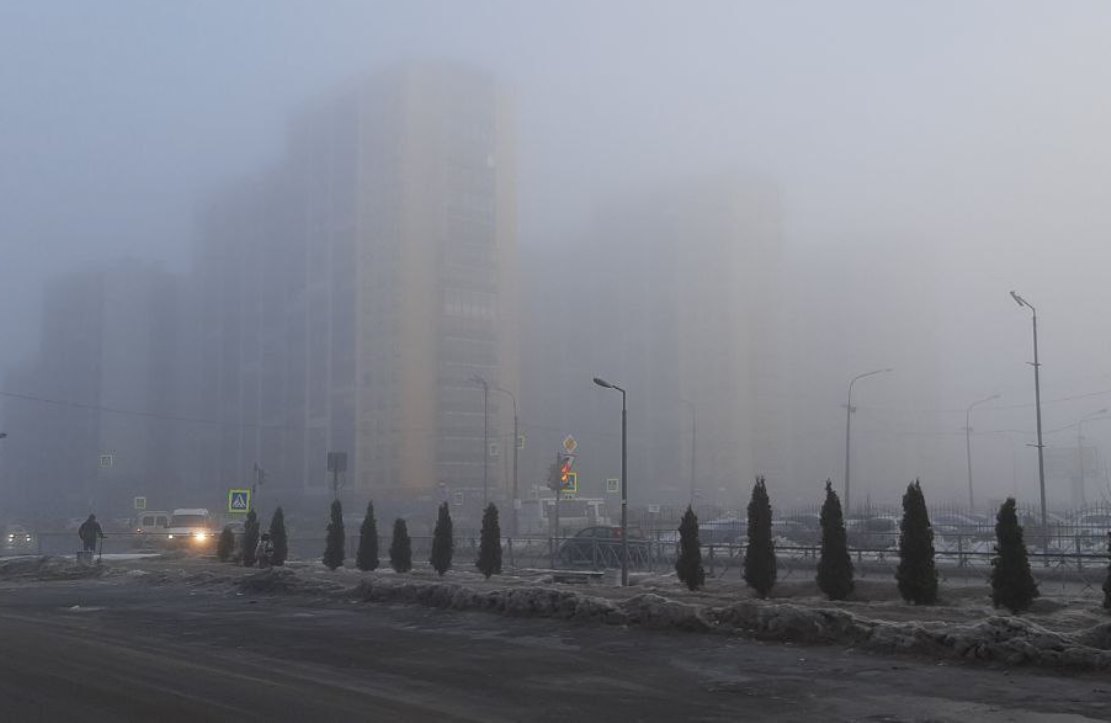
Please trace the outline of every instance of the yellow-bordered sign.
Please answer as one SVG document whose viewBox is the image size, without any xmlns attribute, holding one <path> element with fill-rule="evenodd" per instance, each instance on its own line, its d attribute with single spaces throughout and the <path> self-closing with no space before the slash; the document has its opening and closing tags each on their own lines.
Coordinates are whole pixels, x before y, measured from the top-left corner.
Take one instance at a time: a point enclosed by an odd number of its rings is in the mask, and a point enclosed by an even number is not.
<svg viewBox="0 0 1111 723">
<path fill-rule="evenodd" d="M 228 496 L 228 511 L 232 513 L 248 513 L 251 508 L 251 489 L 229 489 Z"/>
</svg>

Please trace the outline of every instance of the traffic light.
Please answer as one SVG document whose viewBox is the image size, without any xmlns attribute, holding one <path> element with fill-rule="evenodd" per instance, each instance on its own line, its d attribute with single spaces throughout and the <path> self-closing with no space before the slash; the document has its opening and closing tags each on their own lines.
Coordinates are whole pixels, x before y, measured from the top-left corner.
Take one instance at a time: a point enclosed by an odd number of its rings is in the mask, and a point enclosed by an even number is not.
<svg viewBox="0 0 1111 723">
<path fill-rule="evenodd" d="M 565 457 L 560 468 L 560 480 L 565 487 L 570 478 L 573 461 L 571 457 Z"/>
</svg>

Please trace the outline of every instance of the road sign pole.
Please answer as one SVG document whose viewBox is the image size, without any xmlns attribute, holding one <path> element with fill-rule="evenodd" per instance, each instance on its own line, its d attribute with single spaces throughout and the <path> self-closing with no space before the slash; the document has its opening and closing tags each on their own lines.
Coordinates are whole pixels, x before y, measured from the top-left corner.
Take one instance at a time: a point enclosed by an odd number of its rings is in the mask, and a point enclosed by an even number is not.
<svg viewBox="0 0 1111 723">
<path fill-rule="evenodd" d="M 560 536 L 561 532 L 560 517 L 560 509 L 561 483 L 557 485 L 555 497 L 555 542 L 554 546 L 555 552 L 555 559 L 552 566 L 555 570 L 559 558 Z"/>
</svg>

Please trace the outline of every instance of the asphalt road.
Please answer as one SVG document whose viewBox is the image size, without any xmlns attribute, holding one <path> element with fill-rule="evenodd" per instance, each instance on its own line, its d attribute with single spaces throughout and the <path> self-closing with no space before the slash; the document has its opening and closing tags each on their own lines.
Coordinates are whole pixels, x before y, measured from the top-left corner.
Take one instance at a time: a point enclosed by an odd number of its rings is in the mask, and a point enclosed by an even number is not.
<svg viewBox="0 0 1111 723">
<path fill-rule="evenodd" d="M 408 607 L 230 594 L 222 590 L 100 581 L 0 584 L 0 721 L 336 721 L 588 721 L 773 720 L 966 721 L 1111 719 L 1111 680 L 1094 676 L 1067 676 L 869 656 L 849 650 L 774 645 L 709 635 L 654 632 Z"/>
</svg>

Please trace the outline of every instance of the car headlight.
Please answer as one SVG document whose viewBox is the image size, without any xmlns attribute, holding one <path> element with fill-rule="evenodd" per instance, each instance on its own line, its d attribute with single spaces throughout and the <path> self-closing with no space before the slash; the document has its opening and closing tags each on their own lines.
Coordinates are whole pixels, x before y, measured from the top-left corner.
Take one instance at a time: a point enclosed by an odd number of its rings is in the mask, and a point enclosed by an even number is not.
<svg viewBox="0 0 1111 723">
<path fill-rule="evenodd" d="M 8 536 L 8 540 L 10 541 L 14 541 L 14 534 L 9 534 Z"/>
<path fill-rule="evenodd" d="M 203 532 L 195 532 L 193 536 L 195 541 L 202 542 L 207 538 L 207 533 Z"/>
<path fill-rule="evenodd" d="M 167 539 L 173 539 L 174 537 L 175 536 L 171 533 L 167 535 Z"/>
</svg>

